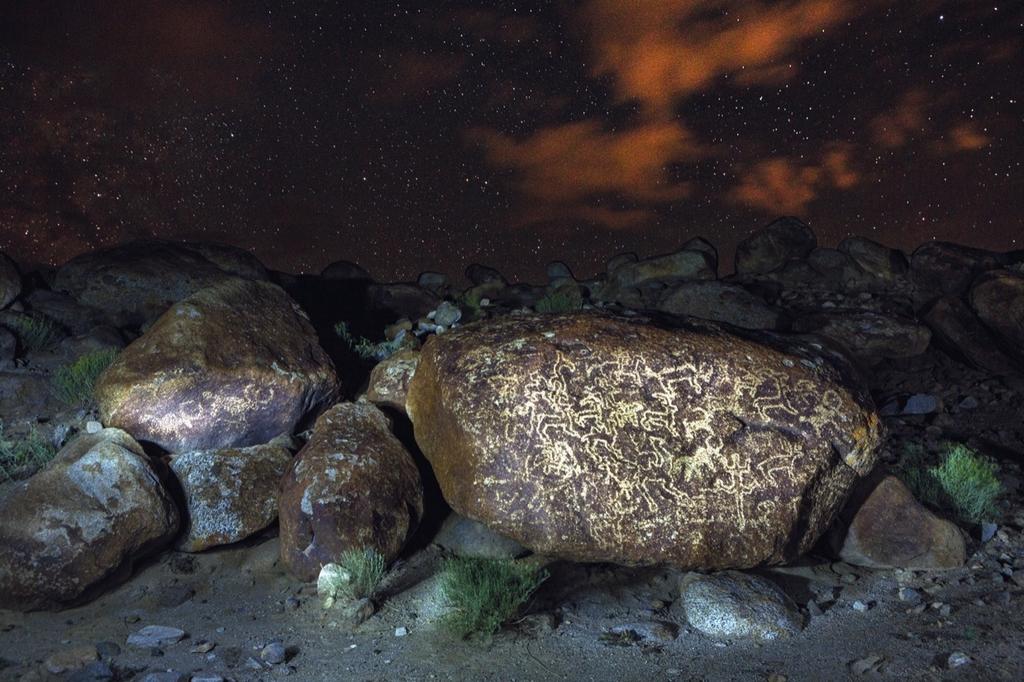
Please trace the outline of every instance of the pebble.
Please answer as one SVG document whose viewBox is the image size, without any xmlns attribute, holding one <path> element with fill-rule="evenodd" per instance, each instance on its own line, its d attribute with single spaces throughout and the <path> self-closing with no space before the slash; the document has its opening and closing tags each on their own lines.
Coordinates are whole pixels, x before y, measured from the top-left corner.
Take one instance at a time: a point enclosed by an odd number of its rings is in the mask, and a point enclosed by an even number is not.
<svg viewBox="0 0 1024 682">
<path fill-rule="evenodd" d="M 865 603 L 859 600 L 855 600 L 851 605 L 854 610 L 860 612 L 864 612 L 868 611 L 871 607 L 868 603 Z"/>
<path fill-rule="evenodd" d="M 96 649 L 101 659 L 110 659 L 120 654 L 121 650 L 120 646 L 113 642 L 109 641 L 103 641 L 96 644 Z"/>
<path fill-rule="evenodd" d="M 149 625 L 129 636 L 126 643 L 130 646 L 141 648 L 153 648 L 165 646 L 176 643 L 185 637 L 185 632 L 177 628 L 165 626 Z"/>
<path fill-rule="evenodd" d="M 188 676 L 180 672 L 172 670 L 167 671 L 153 672 L 147 674 L 141 678 L 141 682 L 188 682 L 189 678 Z"/>
<path fill-rule="evenodd" d="M 901 601 L 906 602 L 912 605 L 916 605 L 922 602 L 923 598 L 920 592 L 912 588 L 903 587 L 898 590 L 898 597 Z"/>
<path fill-rule="evenodd" d="M 408 630 L 405 626 L 401 626 L 394 629 L 394 637 L 403 637 L 408 634 Z"/>
<path fill-rule="evenodd" d="M 285 662 L 287 655 L 286 649 L 283 643 L 274 641 L 268 644 L 260 651 L 260 656 L 263 661 L 271 665 L 277 665 Z"/>
<path fill-rule="evenodd" d="M 971 663 L 972 659 L 966 654 L 962 652 L 952 652 L 947 659 L 947 667 L 950 669 L 957 668 Z"/>
<path fill-rule="evenodd" d="M 85 427 L 86 433 L 90 434 L 94 434 L 99 432 L 103 430 L 103 427 L 101 423 L 95 420 L 91 420 L 86 423 Z"/>
</svg>

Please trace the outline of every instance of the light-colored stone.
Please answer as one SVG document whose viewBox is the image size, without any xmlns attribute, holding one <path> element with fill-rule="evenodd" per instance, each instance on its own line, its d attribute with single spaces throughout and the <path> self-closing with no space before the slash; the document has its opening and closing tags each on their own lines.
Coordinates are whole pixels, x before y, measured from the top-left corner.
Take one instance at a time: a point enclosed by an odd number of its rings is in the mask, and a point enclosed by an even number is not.
<svg viewBox="0 0 1024 682">
<path fill-rule="evenodd" d="M 719 639 L 751 639 L 759 641 L 769 641 L 788 637 L 801 632 L 803 621 L 794 603 L 773 583 L 761 577 L 735 571 L 726 571 L 710 575 L 690 573 L 682 581 L 679 600 L 672 608 L 681 611 L 690 625 L 707 636 Z"/>
</svg>

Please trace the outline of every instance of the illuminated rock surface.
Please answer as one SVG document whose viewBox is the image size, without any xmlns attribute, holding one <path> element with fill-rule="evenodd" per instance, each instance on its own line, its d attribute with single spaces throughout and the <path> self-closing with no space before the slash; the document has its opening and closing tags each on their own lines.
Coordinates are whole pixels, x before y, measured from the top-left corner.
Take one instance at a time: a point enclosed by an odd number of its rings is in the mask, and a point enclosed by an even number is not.
<svg viewBox="0 0 1024 682">
<path fill-rule="evenodd" d="M 105 429 L 95 434 L 81 436 L 64 448 L 47 468 L 13 488 L 0 502 L 0 608 L 30 609 L 59 607 L 88 596 L 89 591 L 103 581 L 128 571 L 132 559 L 161 548 L 178 530 L 179 514 L 140 446 L 127 433 L 114 429 Z"/>
<path fill-rule="evenodd" d="M 96 396 L 103 422 L 130 431 L 137 439 L 153 442 L 172 452 L 251 446 L 264 443 L 283 433 L 290 433 L 303 417 L 332 398 L 338 384 L 332 363 L 320 346 L 305 313 L 277 285 L 237 278 L 201 291 L 170 308 L 147 333 L 126 348 L 98 381 Z"/>
<path fill-rule="evenodd" d="M 337 562 L 345 550 L 371 548 L 377 550 L 390 562 L 398 555 L 423 515 L 423 495 L 419 472 L 411 456 L 391 432 L 388 418 L 373 404 L 362 403 L 339 403 L 321 415 L 314 427 L 312 437 L 295 458 L 294 465 L 282 482 L 280 500 L 281 555 L 284 564 L 293 575 L 306 582 L 315 580 L 323 565 Z"/>
<path fill-rule="evenodd" d="M 789 560 L 808 549 L 828 526 L 856 478 L 874 465 L 882 431 L 870 400 L 847 384 L 833 365 L 805 350 L 786 352 L 703 327 L 669 331 L 635 320 L 585 314 L 515 316 L 451 331 L 428 340 L 410 387 L 407 405 L 418 443 L 431 463 L 448 503 L 460 514 L 476 520 L 538 552 L 575 560 L 646 564 L 668 562 L 691 568 L 746 567 Z"/>
</svg>

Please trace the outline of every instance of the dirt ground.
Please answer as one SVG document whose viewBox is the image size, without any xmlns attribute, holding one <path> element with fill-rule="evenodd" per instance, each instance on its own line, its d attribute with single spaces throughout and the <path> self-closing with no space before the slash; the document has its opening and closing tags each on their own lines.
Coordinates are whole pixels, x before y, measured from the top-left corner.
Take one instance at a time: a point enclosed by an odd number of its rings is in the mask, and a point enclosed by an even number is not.
<svg viewBox="0 0 1024 682">
<path fill-rule="evenodd" d="M 165 552 L 138 569 L 134 578 L 88 605 L 56 613 L 0 613 L 0 679 L 75 679 L 71 674 L 51 675 L 43 663 L 55 653 L 99 645 L 119 679 L 145 679 L 149 673 L 173 670 L 184 679 L 203 673 L 229 680 L 313 680 L 806 680 L 883 679 L 1018 680 L 1024 678 L 1024 592 L 1002 569 L 1021 557 L 1021 528 L 1010 525 L 977 552 L 963 569 L 940 573 L 866 570 L 809 558 L 804 565 L 764 572 L 804 608 L 807 623 L 799 636 L 771 643 L 715 641 L 689 628 L 672 606 L 680 574 L 667 568 L 631 569 L 601 565 L 550 564 L 550 574 L 523 619 L 488 642 L 456 641 L 433 622 L 442 607 L 434 579 L 442 551 L 431 545 L 395 567 L 386 581 L 378 613 L 357 626 L 342 604 L 324 611 L 313 587 L 298 584 L 279 566 L 276 536 L 197 555 Z M 147 625 L 173 626 L 188 633 L 182 641 L 153 651 L 128 647 L 126 637 Z M 287 647 L 288 662 L 272 666 L 259 664 L 261 648 L 276 638 Z M 920 613 L 896 596 L 900 586 L 913 586 L 926 598 Z M 659 622 L 678 623 L 678 637 L 657 636 Z M 967 663 L 951 667 L 950 655 L 965 654 Z M 616 626 L 627 634 L 609 635 Z M 853 608 L 858 600 L 868 611 Z"/>
</svg>

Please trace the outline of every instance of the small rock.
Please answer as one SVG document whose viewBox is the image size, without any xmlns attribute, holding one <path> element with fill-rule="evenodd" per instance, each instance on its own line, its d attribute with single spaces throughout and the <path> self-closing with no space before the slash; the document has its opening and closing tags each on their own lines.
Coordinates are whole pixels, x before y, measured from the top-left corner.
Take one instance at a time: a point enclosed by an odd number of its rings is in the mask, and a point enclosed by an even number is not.
<svg viewBox="0 0 1024 682">
<path fill-rule="evenodd" d="M 149 649 L 167 646 L 181 641 L 185 636 L 185 632 L 179 628 L 155 625 L 150 625 L 141 629 L 127 638 L 127 645 L 138 648 Z"/>
<path fill-rule="evenodd" d="M 966 654 L 962 652 L 952 652 L 947 659 L 947 668 L 952 669 L 957 668 L 971 663 L 972 659 Z"/>
<path fill-rule="evenodd" d="M 360 625 L 371 617 L 376 613 L 376 604 L 371 598 L 363 598 L 352 604 L 351 610 L 351 620 L 354 625 Z"/>
<path fill-rule="evenodd" d="M 88 434 L 94 434 L 99 432 L 103 430 L 103 426 L 100 422 L 93 420 L 86 422 L 85 429 Z"/>
<path fill-rule="evenodd" d="M 52 674 L 57 675 L 70 670 L 78 669 L 88 664 L 97 660 L 98 654 L 96 647 L 90 646 L 81 646 L 57 652 L 48 657 L 44 662 L 44 667 Z"/>
<path fill-rule="evenodd" d="M 922 602 L 923 598 L 920 592 L 912 588 L 903 587 L 898 590 L 898 597 L 901 601 L 909 603 L 911 605 L 916 605 Z"/>
<path fill-rule="evenodd" d="M 275 641 L 268 644 L 261 650 L 260 655 L 261 659 L 268 664 L 273 665 L 277 665 L 285 662 L 287 655 L 285 646 L 280 642 Z"/>
<path fill-rule="evenodd" d="M 852 609 L 859 612 L 867 612 L 871 608 L 870 604 L 863 602 L 859 600 L 855 600 L 851 605 Z"/>
<path fill-rule="evenodd" d="M 394 634 L 395 637 L 403 637 L 408 634 L 408 630 L 405 626 L 395 627 Z"/>
<path fill-rule="evenodd" d="M 982 543 L 988 542 L 990 540 L 995 536 L 998 528 L 997 524 L 989 522 L 982 522 L 980 530 L 980 539 Z"/>
<path fill-rule="evenodd" d="M 216 647 L 216 643 L 205 640 L 200 640 L 190 651 L 190 653 L 197 654 L 205 654 L 211 651 Z"/>
<path fill-rule="evenodd" d="M 346 587 L 352 580 L 350 572 L 336 563 L 328 563 L 323 565 L 317 579 L 317 593 L 323 600 L 323 607 L 327 609 L 331 608 L 337 599 L 343 594 Z"/>
<path fill-rule="evenodd" d="M 461 318 L 462 313 L 459 307 L 448 301 L 443 301 L 434 312 L 433 320 L 438 326 L 449 327 L 458 322 Z"/>
<path fill-rule="evenodd" d="M 883 656 L 875 654 L 869 654 L 868 656 L 854 661 L 849 664 L 850 671 L 857 675 L 864 675 L 868 673 L 875 673 L 879 672 L 881 667 L 886 660 Z"/>
</svg>

